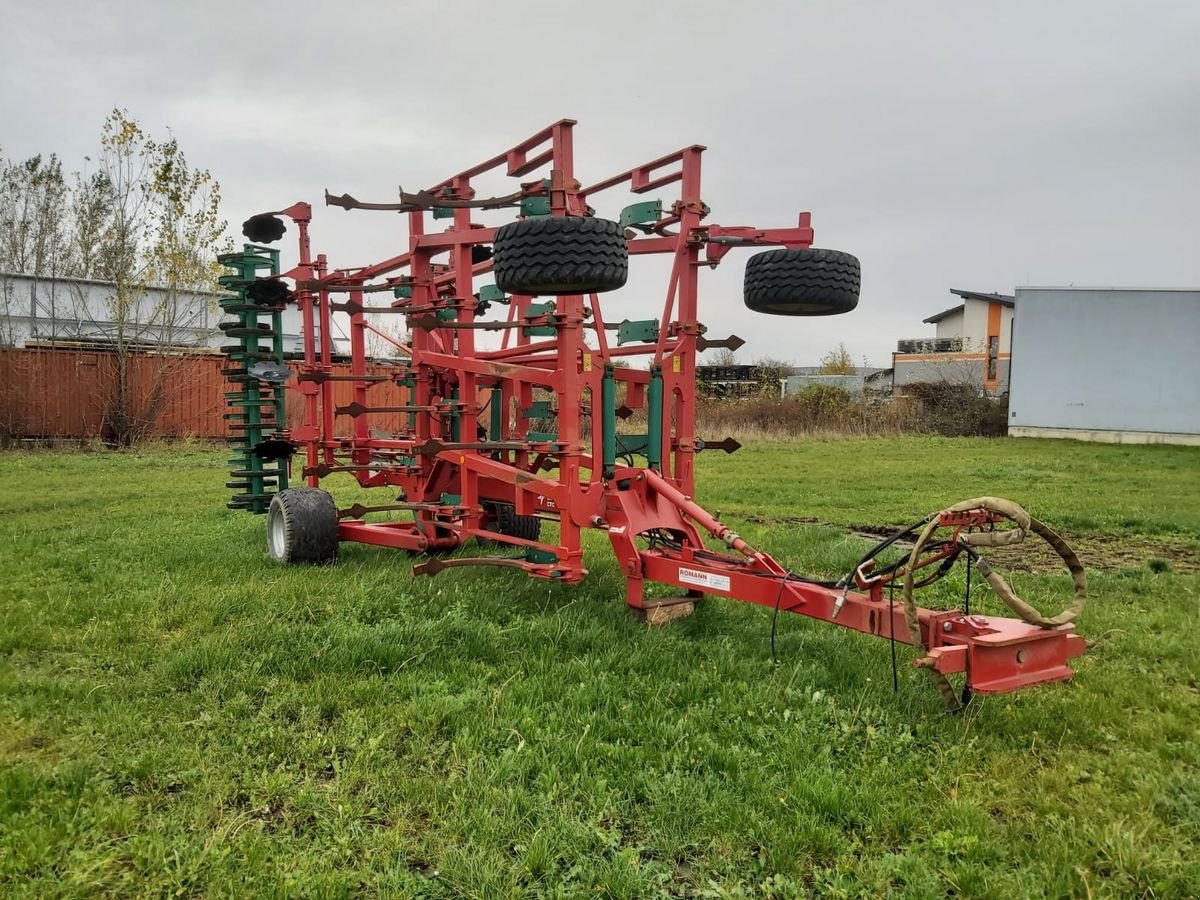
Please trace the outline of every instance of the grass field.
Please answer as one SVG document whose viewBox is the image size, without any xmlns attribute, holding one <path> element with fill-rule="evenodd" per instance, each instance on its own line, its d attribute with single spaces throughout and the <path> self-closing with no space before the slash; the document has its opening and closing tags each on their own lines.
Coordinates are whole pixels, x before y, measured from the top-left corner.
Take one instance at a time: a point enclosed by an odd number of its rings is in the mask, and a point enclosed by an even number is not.
<svg viewBox="0 0 1200 900">
<path fill-rule="evenodd" d="M 1179 897 L 1200 895 L 1200 452 L 1186 448 L 1097 446 L 1063 442 L 912 439 L 773 444 L 701 459 L 699 498 L 749 538 L 806 574 L 838 575 L 867 543 L 847 530 L 910 522 L 949 502 L 985 493 L 1011 497 L 1077 539 L 1088 568 L 1093 601 L 1078 626 L 1092 644 L 1072 683 L 979 700 L 952 717 L 900 647 L 899 693 L 893 694 L 888 644 L 795 616 L 780 618 L 777 666 L 770 659 L 770 610 L 724 601 L 706 601 L 692 618 L 657 630 L 637 625 L 620 600 L 621 582 L 602 534 L 591 535 L 588 581 L 572 589 L 493 571 L 462 570 L 414 582 L 407 555 L 350 544 L 336 567 L 283 569 L 265 559 L 262 519 L 225 510 L 221 452 L 4 453 L 0 495 L 0 894 L 7 896 L 156 895 L 771 897 L 811 896 Z M 1069 579 L 1036 563 L 1013 575 L 1017 588 L 1045 609 L 1065 606 Z M 961 573 L 925 596 L 926 605 L 956 605 L 963 588 Z"/>
</svg>

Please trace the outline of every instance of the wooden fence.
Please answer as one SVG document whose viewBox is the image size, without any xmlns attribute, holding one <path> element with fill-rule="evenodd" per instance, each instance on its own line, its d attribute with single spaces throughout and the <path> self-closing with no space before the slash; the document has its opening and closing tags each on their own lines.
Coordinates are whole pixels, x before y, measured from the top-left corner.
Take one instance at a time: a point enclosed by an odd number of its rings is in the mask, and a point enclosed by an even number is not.
<svg viewBox="0 0 1200 900">
<path fill-rule="evenodd" d="M 117 370 L 112 353 L 91 350 L 46 348 L 4 348 L 0 350 L 0 438 L 19 439 L 76 440 L 103 437 L 106 399 L 113 396 Z M 152 437 L 217 439 L 229 436 L 224 393 L 235 388 L 220 372 L 230 363 L 222 356 L 176 357 L 140 355 L 131 358 L 128 370 L 134 410 L 146 409 L 155 380 L 165 384 L 160 410 L 147 433 Z M 377 406 L 403 405 L 404 390 L 388 381 L 370 387 L 370 402 Z M 404 413 L 372 415 L 370 427 L 390 431 L 401 430 Z M 300 425 L 303 406 L 301 395 L 289 387 L 287 397 L 289 426 Z M 353 382 L 333 382 L 334 405 L 347 405 L 353 401 Z M 333 374 L 349 374 L 349 365 L 334 364 Z M 348 434 L 353 421 L 345 417 L 340 423 Z M 371 373 L 389 371 L 391 367 L 374 366 Z"/>
</svg>

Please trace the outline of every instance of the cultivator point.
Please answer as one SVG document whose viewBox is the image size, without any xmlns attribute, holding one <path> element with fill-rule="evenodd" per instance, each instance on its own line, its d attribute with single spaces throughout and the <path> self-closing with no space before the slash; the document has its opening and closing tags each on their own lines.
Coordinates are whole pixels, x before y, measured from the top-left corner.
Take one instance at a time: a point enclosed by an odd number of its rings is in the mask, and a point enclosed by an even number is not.
<svg viewBox="0 0 1200 900">
<path fill-rule="evenodd" d="M 310 250 L 308 203 L 253 217 L 244 226 L 249 240 L 269 244 L 296 224 L 299 256 L 295 267 L 279 276 L 275 253 L 256 246 L 221 260 L 239 270 L 227 284 L 239 292 L 229 336 L 237 336 L 234 405 L 246 426 L 238 472 L 248 483 L 232 504 L 260 511 L 270 501 L 268 547 L 276 560 L 322 562 L 334 559 L 340 541 L 353 541 L 432 555 L 413 570 L 426 576 L 465 566 L 493 566 L 570 584 L 586 577 L 580 532 L 593 528 L 607 533 L 625 581 L 627 603 L 654 621 L 704 595 L 728 596 L 921 647 L 918 664 L 940 677 L 961 672 L 969 689 L 999 692 L 1071 676 L 1066 662 L 1084 647 L 1067 620 L 1040 626 L 1016 619 L 920 609 L 912 599 L 913 574 L 936 562 L 942 574 L 961 554 L 978 561 L 979 535 L 994 530 L 1001 517 L 985 508 L 935 515 L 921 524 L 952 529 L 946 540 L 925 543 L 904 564 L 873 570 L 875 555 L 837 582 L 801 577 L 752 546 L 693 501 L 695 453 L 738 450 L 733 438 L 695 434 L 697 351 L 742 345 L 740 337 L 709 338 L 698 311 L 699 278 L 736 249 L 760 250 L 746 262 L 745 304 L 752 311 L 799 317 L 852 311 L 859 299 L 859 260 L 839 251 L 814 249 L 810 214 L 783 228 L 712 224 L 701 191 L 702 146 L 694 145 L 589 184 L 574 172 L 572 120 L 561 120 L 516 145 L 423 190 L 378 203 L 326 192 L 327 205 L 407 216 L 407 248 L 375 264 L 336 268 Z M 303 403 L 304 425 L 284 430 L 278 309 L 287 302 L 300 307 L 305 355 L 287 384 Z M 645 293 L 621 294 L 602 304 L 600 295 L 625 286 L 632 258 L 663 256 L 671 265 L 667 290 L 650 315 Z M 387 492 L 389 502 L 338 508 L 318 484 L 333 476 Z M 367 369 L 367 336 L 376 331 L 408 361 L 389 374 Z M 349 318 L 350 374 L 332 371 L 332 318 L 336 311 Z M 301 454 L 306 487 L 283 490 L 291 450 Z M 476 181 L 482 176 L 513 178 L 509 193 L 479 197 Z M 373 314 L 403 320 L 410 336 L 398 341 L 372 325 Z M 648 598 L 647 581 L 675 587 L 678 599 Z M 340 381 L 351 384 L 352 402 L 334 400 Z M 899 604 L 884 597 L 901 579 L 906 587 Z M 474 540 L 480 552 L 441 558 Z M 402 418 L 401 430 L 379 427 L 384 415 Z M 1019 537 L 1031 526 L 1017 516 Z"/>
</svg>

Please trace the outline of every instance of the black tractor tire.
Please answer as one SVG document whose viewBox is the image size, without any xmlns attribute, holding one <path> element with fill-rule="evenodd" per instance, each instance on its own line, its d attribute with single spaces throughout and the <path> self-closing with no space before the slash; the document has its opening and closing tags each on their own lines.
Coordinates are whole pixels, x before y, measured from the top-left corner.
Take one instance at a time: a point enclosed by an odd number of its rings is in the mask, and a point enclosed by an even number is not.
<svg viewBox="0 0 1200 900">
<path fill-rule="evenodd" d="M 852 311 L 857 306 L 861 281 L 859 260 L 853 255 L 835 250 L 804 248 L 772 250 L 754 255 L 747 262 L 744 277 L 744 304 L 753 311 L 773 315 L 806 316 L 836 315 Z"/>
<path fill-rule="evenodd" d="M 514 505 L 508 503 L 485 501 L 483 505 L 488 514 L 485 524 L 486 528 L 508 536 L 531 541 L 536 541 L 540 538 L 541 520 L 535 516 L 521 515 L 516 514 Z M 489 545 L 497 542 L 481 538 L 480 544 Z"/>
<path fill-rule="evenodd" d="M 623 286 L 628 278 L 628 245 L 619 223 L 597 218 L 551 216 L 530 218 L 507 224 L 497 230 L 494 241 L 493 270 L 497 286 L 507 294 L 551 295 L 596 293 L 614 290 Z"/>
<path fill-rule="evenodd" d="M 268 552 L 272 559 L 283 564 L 313 563 L 324 564 L 336 561 L 339 545 L 337 508 L 330 494 L 317 488 L 297 487 L 284 490 L 272 497 L 268 512 L 267 529 Z"/>
</svg>

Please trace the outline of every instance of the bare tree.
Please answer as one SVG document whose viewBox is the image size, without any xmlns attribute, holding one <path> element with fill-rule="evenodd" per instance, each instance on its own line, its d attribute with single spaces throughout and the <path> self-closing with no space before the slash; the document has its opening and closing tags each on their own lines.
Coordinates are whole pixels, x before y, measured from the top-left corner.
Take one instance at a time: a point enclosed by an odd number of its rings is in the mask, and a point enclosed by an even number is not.
<svg viewBox="0 0 1200 900">
<path fill-rule="evenodd" d="M 718 366 L 733 366 L 738 364 L 737 361 L 735 351 L 727 348 L 719 348 L 708 357 L 706 364 Z"/>
<path fill-rule="evenodd" d="M 18 164 L 0 158 L 0 268 L 7 272 L 34 275 L 55 274 L 62 263 L 66 246 L 64 213 L 68 191 L 60 160 L 54 155 L 44 158 L 38 154 Z"/>
<path fill-rule="evenodd" d="M 75 274 L 109 283 L 101 303 L 96 302 L 89 286 L 76 286 L 75 317 L 108 347 L 109 378 L 103 380 L 104 432 L 114 442 L 124 447 L 139 439 L 158 420 L 175 377 L 184 369 L 183 360 L 211 327 L 215 303 L 202 295 L 215 292 L 219 270 L 215 258 L 226 226 L 219 216 L 220 187 L 208 171 L 190 168 L 174 137 L 162 142 L 152 140 L 125 110 L 114 110 L 104 124 L 96 172 L 77 176 L 72 198 L 72 245 Z"/>
<path fill-rule="evenodd" d="M 17 336 L 15 317 L 26 315 L 35 299 L 17 298 L 12 275 L 54 276 L 69 266 L 69 249 L 66 233 L 67 186 L 60 160 L 54 155 L 44 158 L 39 155 L 20 162 L 12 162 L 0 156 L 0 318 L 0 346 L 14 346 Z"/>
</svg>

